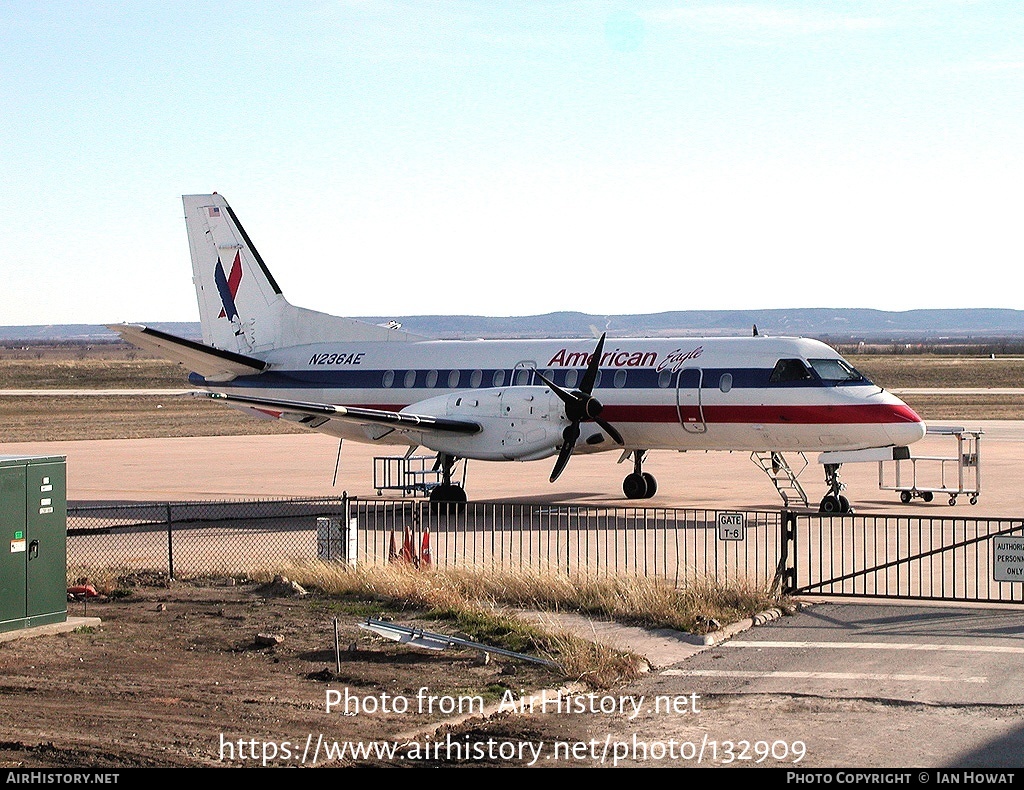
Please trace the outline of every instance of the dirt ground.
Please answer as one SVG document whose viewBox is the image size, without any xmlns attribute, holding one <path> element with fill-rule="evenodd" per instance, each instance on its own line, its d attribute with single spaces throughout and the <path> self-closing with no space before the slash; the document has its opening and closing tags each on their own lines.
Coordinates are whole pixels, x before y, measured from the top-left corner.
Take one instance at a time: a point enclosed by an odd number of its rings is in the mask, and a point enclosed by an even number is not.
<svg viewBox="0 0 1024 790">
<path fill-rule="evenodd" d="M 544 667 L 512 658 L 494 657 L 485 664 L 473 650 L 428 651 L 394 643 L 358 627 L 370 617 L 452 634 L 443 622 L 417 619 L 416 612 L 388 612 L 371 603 L 327 599 L 314 593 L 301 597 L 254 584 L 232 584 L 225 579 L 186 583 L 152 577 L 131 580 L 130 594 L 103 601 L 69 602 L 69 616 L 101 617 L 101 627 L 0 643 L 0 768 L 140 767 L 428 765 L 460 763 L 456 760 L 436 759 L 415 746 L 435 737 L 467 743 L 502 737 L 520 742 L 530 734 L 524 719 L 502 715 L 480 730 L 480 708 L 493 711 L 508 690 L 516 700 L 524 689 L 557 688 L 564 680 Z M 280 644 L 260 645 L 259 635 L 280 638 Z M 335 652 L 334 619 L 338 621 L 340 652 Z M 488 765 L 487 757 L 464 760 L 470 765 Z M 458 725 L 460 707 L 471 721 Z M 375 747 L 383 751 L 359 754 L 354 750 Z M 516 764 L 516 759 L 495 758 L 502 765 Z M 392 755 L 386 750 L 402 744 L 404 748 Z"/>
</svg>

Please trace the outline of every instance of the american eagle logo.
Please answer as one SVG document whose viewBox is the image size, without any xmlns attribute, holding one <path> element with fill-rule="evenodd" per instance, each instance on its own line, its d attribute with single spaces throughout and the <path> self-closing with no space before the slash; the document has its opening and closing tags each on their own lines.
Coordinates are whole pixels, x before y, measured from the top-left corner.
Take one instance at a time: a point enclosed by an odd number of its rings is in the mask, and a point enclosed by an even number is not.
<svg viewBox="0 0 1024 790">
<path fill-rule="evenodd" d="M 222 310 L 218 317 L 233 321 L 237 319 L 238 315 L 234 300 L 242 277 L 242 268 L 240 258 L 240 252 L 236 252 L 229 275 L 225 276 L 224 269 L 219 256 L 215 270 L 215 280 L 222 302 Z"/>
</svg>

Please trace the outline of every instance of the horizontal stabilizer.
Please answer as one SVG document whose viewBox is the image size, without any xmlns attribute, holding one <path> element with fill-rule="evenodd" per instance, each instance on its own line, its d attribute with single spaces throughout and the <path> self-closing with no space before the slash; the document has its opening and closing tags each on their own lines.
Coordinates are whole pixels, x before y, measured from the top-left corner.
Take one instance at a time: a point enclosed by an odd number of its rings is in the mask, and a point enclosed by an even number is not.
<svg viewBox="0 0 1024 790">
<path fill-rule="evenodd" d="M 387 425 L 396 430 L 469 434 L 476 434 L 483 429 L 477 422 L 440 417 L 357 407 L 348 407 L 336 405 L 219 393 L 204 393 L 197 395 L 236 404 L 315 417 L 324 417 L 362 425 Z"/>
<path fill-rule="evenodd" d="M 227 381 L 239 376 L 260 373 L 269 366 L 263 360 L 237 353 L 216 348 L 141 325 L 120 324 L 107 327 L 121 334 L 122 338 L 136 346 L 156 353 L 163 357 L 180 363 L 210 381 Z"/>
</svg>

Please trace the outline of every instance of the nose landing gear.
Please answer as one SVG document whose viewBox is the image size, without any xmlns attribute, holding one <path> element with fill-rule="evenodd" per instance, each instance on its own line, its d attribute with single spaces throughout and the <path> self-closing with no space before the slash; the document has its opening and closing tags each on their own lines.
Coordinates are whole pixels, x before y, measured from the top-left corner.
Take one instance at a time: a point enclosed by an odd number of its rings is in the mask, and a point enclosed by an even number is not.
<svg viewBox="0 0 1024 790">
<path fill-rule="evenodd" d="M 851 513 L 852 509 L 848 498 L 842 495 L 841 491 L 847 486 L 839 480 L 839 475 L 841 464 L 824 464 L 825 481 L 829 491 L 822 500 L 819 506 L 819 512 L 828 514 L 839 513 Z"/>
</svg>

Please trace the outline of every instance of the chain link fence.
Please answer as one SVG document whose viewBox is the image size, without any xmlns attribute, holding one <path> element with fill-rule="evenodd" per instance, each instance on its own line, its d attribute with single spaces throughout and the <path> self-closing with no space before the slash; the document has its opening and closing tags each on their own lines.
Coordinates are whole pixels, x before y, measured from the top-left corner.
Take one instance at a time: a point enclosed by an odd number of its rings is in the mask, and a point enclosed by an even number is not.
<svg viewBox="0 0 1024 790">
<path fill-rule="evenodd" d="M 437 507 L 424 500 L 344 498 L 182 502 L 70 506 L 68 512 L 68 579 L 108 571 L 155 571 L 179 578 L 276 570 L 292 563 L 342 558 L 369 565 L 398 561 L 440 567 L 511 571 L 525 570 L 596 576 L 627 575 L 659 577 L 678 584 L 695 579 L 769 584 L 778 578 L 785 548 L 781 540 L 782 513 L 775 511 L 746 511 L 741 515 L 742 533 L 723 540 L 717 510 L 484 503 Z"/>
</svg>

